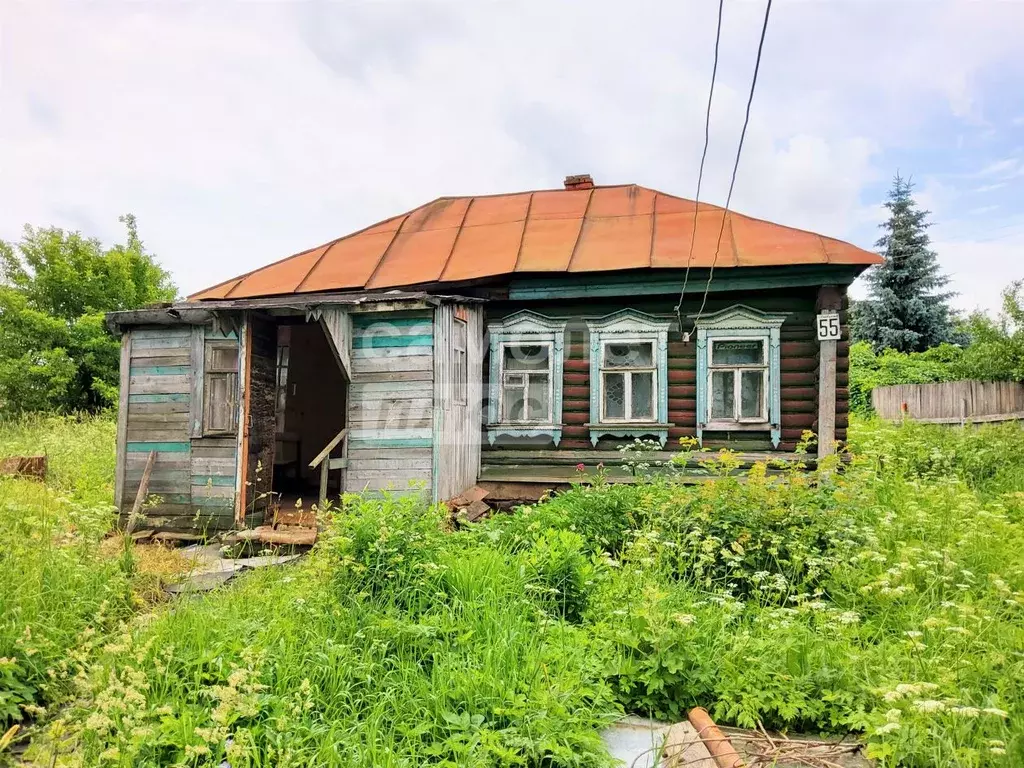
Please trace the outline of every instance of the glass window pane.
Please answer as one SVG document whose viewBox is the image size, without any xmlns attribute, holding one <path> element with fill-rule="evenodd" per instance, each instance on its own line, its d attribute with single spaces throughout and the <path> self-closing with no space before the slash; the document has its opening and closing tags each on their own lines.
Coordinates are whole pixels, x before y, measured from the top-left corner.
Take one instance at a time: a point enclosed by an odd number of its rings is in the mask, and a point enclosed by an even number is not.
<svg viewBox="0 0 1024 768">
<path fill-rule="evenodd" d="M 724 419 L 731 420 L 735 419 L 734 396 L 734 371 L 712 371 L 711 414 L 712 419 Z"/>
<path fill-rule="evenodd" d="M 603 373 L 604 419 L 625 419 L 625 376 L 621 373 Z"/>
<path fill-rule="evenodd" d="M 237 370 L 238 364 L 238 347 L 234 345 L 230 346 L 218 345 L 208 345 L 206 351 L 206 369 L 212 371 L 232 371 Z"/>
<path fill-rule="evenodd" d="M 751 341 L 714 341 L 712 347 L 712 365 L 764 365 L 764 343 L 758 339 Z"/>
<path fill-rule="evenodd" d="M 548 347 L 541 345 L 512 345 L 504 347 L 504 366 L 506 370 L 546 371 L 549 366 L 549 360 Z"/>
<path fill-rule="evenodd" d="M 741 418 L 763 418 L 763 391 L 764 376 L 761 371 L 741 371 L 741 395 L 740 412 Z"/>
<path fill-rule="evenodd" d="M 632 389 L 631 393 L 632 407 L 631 416 L 635 419 L 651 419 L 654 413 L 653 400 L 654 391 L 653 382 L 653 372 L 641 372 L 632 374 Z"/>
<path fill-rule="evenodd" d="M 549 379 L 547 375 L 541 374 L 534 374 L 530 376 L 528 391 L 528 420 L 537 421 L 547 422 L 549 418 Z"/>
<path fill-rule="evenodd" d="M 467 342 L 467 322 L 456 319 L 454 325 L 454 345 L 457 350 L 465 350 Z"/>
<path fill-rule="evenodd" d="M 604 367 L 653 367 L 653 343 L 610 343 L 605 345 L 604 360 Z"/>
<path fill-rule="evenodd" d="M 524 412 L 524 390 L 522 386 L 511 386 L 506 385 L 503 392 L 503 409 L 502 420 L 506 422 L 517 421 L 522 421 Z"/>
</svg>

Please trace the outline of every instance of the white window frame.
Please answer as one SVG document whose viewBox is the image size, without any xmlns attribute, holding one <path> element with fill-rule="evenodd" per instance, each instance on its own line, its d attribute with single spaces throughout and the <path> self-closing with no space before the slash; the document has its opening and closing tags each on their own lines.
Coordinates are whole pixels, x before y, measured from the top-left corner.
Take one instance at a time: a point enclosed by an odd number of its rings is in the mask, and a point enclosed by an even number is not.
<svg viewBox="0 0 1024 768">
<path fill-rule="evenodd" d="M 610 338 L 601 339 L 600 379 L 599 384 L 599 401 L 600 423 L 604 424 L 627 423 L 657 423 L 659 388 L 660 384 L 657 365 L 658 341 L 650 336 L 636 336 L 634 337 Z M 606 362 L 607 348 L 611 345 L 648 345 L 651 349 L 651 365 L 643 367 L 609 367 Z M 648 373 L 652 373 L 652 386 L 650 416 L 639 418 L 633 416 L 632 385 L 633 373 Z M 606 413 L 606 375 L 610 373 L 624 374 L 625 387 L 624 416 L 620 418 L 609 417 Z"/>
<path fill-rule="evenodd" d="M 500 379 L 498 411 L 499 417 L 498 423 L 520 426 L 543 425 L 551 425 L 553 420 L 554 394 L 554 374 L 553 367 L 554 343 L 550 341 L 532 340 L 501 341 L 499 345 L 500 357 L 498 362 Z M 505 401 L 506 379 L 507 375 L 524 375 L 524 381 L 522 388 L 524 396 L 524 403 L 529 391 L 530 374 L 540 374 L 542 371 L 508 371 L 505 367 L 505 350 L 511 347 L 530 347 L 528 346 L 545 347 L 548 353 L 546 374 L 548 378 L 548 410 L 544 419 L 505 419 Z"/>
<path fill-rule="evenodd" d="M 729 336 L 712 338 L 708 340 L 708 425 L 709 429 L 727 429 L 736 425 L 768 425 L 769 404 L 768 400 L 769 386 L 769 334 L 766 330 L 763 335 L 753 336 Z M 740 342 L 760 342 L 762 365 L 744 364 L 714 364 L 714 348 L 717 343 Z M 733 388 L 734 386 L 733 418 L 722 418 L 711 420 L 714 398 L 714 372 L 732 371 L 734 375 Z M 762 415 L 757 417 L 741 417 L 742 372 L 760 372 L 762 379 L 760 411 Z"/>
</svg>

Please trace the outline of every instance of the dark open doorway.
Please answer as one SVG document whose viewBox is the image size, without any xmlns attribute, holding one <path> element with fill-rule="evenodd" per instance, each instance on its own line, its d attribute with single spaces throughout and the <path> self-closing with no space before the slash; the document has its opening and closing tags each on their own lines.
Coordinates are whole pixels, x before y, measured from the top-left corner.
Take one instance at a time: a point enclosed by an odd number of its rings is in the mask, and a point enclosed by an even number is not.
<svg viewBox="0 0 1024 768">
<path fill-rule="evenodd" d="M 273 491 L 282 510 L 294 509 L 297 500 L 301 498 L 306 509 L 319 497 L 320 468 L 312 468 L 308 465 L 346 425 L 347 382 L 320 322 L 282 322 L 277 329 L 277 370 L 276 441 L 273 474 Z M 340 473 L 334 472 L 329 479 L 328 494 L 335 496 L 342 491 Z"/>
</svg>

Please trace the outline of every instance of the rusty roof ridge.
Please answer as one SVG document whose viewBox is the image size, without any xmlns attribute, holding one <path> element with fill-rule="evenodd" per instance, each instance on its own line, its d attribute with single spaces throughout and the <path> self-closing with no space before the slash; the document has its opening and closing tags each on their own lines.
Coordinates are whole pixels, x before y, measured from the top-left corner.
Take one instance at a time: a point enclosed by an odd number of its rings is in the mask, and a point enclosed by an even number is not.
<svg viewBox="0 0 1024 768">
<path fill-rule="evenodd" d="M 831 260 L 829 255 L 828 250 L 825 244 L 824 238 L 821 234 L 817 234 L 818 240 L 821 245 L 824 258 L 824 263 L 831 264 Z"/>
<path fill-rule="evenodd" d="M 526 232 L 528 226 L 535 193 L 531 191 L 526 212 L 523 220 L 523 224 L 520 241 L 517 251 L 516 258 L 512 270 L 513 274 L 517 271 L 521 258 Z"/>
<path fill-rule="evenodd" d="M 380 270 L 385 260 L 391 249 L 408 220 L 412 212 L 404 214 L 401 224 L 396 229 L 374 268 L 364 281 L 363 285 L 364 291 L 373 279 Z M 426 205 L 432 204 L 443 198 L 439 198 Z"/>
<path fill-rule="evenodd" d="M 317 268 L 327 255 L 344 237 L 340 237 L 331 241 L 302 278 L 298 282 L 292 290 L 292 293 L 298 293 L 302 287 L 310 277 L 315 269 Z"/>
<path fill-rule="evenodd" d="M 472 197 L 466 207 L 451 246 L 449 252 L 441 269 L 438 274 L 437 281 L 443 281 L 445 273 L 448 269 L 464 227 L 469 212 L 476 198 Z M 437 228 L 441 230 L 446 228 Z"/>
<path fill-rule="evenodd" d="M 564 271 L 568 272 L 571 270 L 572 264 L 577 254 L 577 251 L 581 240 L 594 194 L 596 188 L 591 188 L 585 209 L 580 220 L 580 226 L 576 236 L 569 260 Z"/>
</svg>

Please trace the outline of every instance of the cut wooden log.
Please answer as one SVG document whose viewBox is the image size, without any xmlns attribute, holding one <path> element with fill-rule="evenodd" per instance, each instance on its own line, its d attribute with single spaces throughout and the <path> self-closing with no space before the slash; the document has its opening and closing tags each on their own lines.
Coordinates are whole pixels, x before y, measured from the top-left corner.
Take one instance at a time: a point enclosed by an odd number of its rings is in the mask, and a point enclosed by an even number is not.
<svg viewBox="0 0 1024 768">
<path fill-rule="evenodd" d="M 142 506 L 146 499 L 156 457 L 156 452 L 152 450 L 149 454 L 138 489 L 137 495 L 127 522 L 125 532 L 130 535 L 134 530 L 141 515 Z"/>
<path fill-rule="evenodd" d="M 311 546 L 315 543 L 317 536 L 317 529 L 302 527 L 280 527 L 276 529 L 271 526 L 259 526 L 255 528 L 239 531 L 235 535 L 235 539 L 243 541 L 257 541 L 263 543 L 302 546 Z"/>
<path fill-rule="evenodd" d="M 744 768 L 745 764 L 739 753 L 725 735 L 713 721 L 707 711 L 699 707 L 690 710 L 688 714 L 689 722 L 697 732 L 714 761 L 717 768 Z"/>
<path fill-rule="evenodd" d="M 0 459 L 0 475 L 29 478 L 44 481 L 46 476 L 47 466 L 47 458 L 44 454 L 40 456 L 17 456 Z"/>
</svg>

